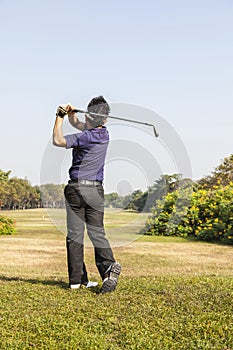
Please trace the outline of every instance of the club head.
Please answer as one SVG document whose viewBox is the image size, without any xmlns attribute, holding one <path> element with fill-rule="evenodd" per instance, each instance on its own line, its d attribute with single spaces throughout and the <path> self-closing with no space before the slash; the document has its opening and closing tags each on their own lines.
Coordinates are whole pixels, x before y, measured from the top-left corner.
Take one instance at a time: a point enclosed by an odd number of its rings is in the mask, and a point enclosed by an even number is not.
<svg viewBox="0 0 233 350">
<path fill-rule="evenodd" d="M 156 138 L 157 137 L 159 136 L 159 135 L 156 130 L 154 124 L 153 126 L 153 130 Z"/>
</svg>

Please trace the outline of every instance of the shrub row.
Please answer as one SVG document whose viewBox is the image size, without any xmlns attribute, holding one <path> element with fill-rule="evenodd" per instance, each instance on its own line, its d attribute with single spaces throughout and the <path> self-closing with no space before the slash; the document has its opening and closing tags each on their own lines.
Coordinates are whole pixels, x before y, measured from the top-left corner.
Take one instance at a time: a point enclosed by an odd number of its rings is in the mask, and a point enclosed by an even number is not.
<svg viewBox="0 0 233 350">
<path fill-rule="evenodd" d="M 148 219 L 143 232 L 148 235 L 170 235 L 187 237 L 188 236 L 194 236 L 201 240 L 210 241 L 219 241 L 233 245 L 233 183 L 231 183 L 224 187 L 220 185 L 208 190 L 200 188 L 192 189 L 189 188 L 177 190 L 172 193 L 168 193 L 164 199 L 157 202 L 156 205 Z"/>
</svg>

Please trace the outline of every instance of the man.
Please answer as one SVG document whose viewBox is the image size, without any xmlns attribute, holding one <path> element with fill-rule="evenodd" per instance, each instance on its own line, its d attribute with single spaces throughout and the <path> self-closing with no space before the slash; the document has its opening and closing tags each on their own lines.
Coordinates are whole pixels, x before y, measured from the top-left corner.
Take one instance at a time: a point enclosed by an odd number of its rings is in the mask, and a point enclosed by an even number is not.
<svg viewBox="0 0 233 350">
<path fill-rule="evenodd" d="M 96 286 L 95 282 L 89 282 L 84 259 L 84 229 L 86 225 L 88 235 L 92 242 L 95 252 L 95 262 L 103 282 L 101 293 L 112 292 L 116 287 L 121 269 L 120 264 L 115 261 L 112 250 L 108 241 L 105 236 L 103 220 L 104 216 L 104 192 L 103 188 L 104 170 L 104 165 L 109 139 L 109 135 L 107 129 L 104 125 L 110 112 L 110 108 L 103 96 L 92 98 L 87 108 L 89 113 L 85 115 L 86 123 L 81 123 L 75 114 L 73 106 L 69 104 L 65 106 L 59 106 L 57 110 L 56 119 L 53 132 L 53 145 L 60 147 L 73 148 L 72 159 L 72 165 L 69 170 L 70 180 L 64 191 L 66 201 L 67 221 L 67 239 L 66 237 L 68 265 L 69 283 L 70 288 L 74 289 L 79 288 L 82 284 L 88 287 Z M 83 131 L 72 135 L 63 136 L 63 122 L 66 114 L 68 114 L 69 122 L 75 127 Z M 106 118 L 93 115 L 90 112 L 106 115 Z"/>
</svg>

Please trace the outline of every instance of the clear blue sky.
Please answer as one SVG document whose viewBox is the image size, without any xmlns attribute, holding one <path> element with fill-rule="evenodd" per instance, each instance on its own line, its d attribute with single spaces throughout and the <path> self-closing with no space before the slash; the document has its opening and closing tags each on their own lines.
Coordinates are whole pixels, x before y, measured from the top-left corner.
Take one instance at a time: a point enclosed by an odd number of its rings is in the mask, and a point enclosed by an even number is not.
<svg viewBox="0 0 233 350">
<path fill-rule="evenodd" d="M 34 184 L 38 184 L 40 180 L 41 161 L 47 145 L 50 140 L 56 105 L 69 101 L 83 108 L 93 96 L 102 94 L 112 103 L 124 103 L 142 106 L 159 114 L 172 126 L 182 140 L 191 162 L 193 179 L 209 174 L 220 163 L 221 159 L 233 153 L 232 133 L 233 113 L 233 0 L 211 0 L 182 1 L 174 0 L 114 1 L 44 0 L 36 1 L 26 0 L 16 1 L 0 0 L 1 28 L 0 80 L 1 100 L 1 148 L 0 167 L 4 170 L 12 170 L 12 176 L 27 177 Z M 110 125 L 110 133 L 121 133 L 121 129 Z M 144 139 L 135 134 L 135 142 L 144 145 Z M 156 159 L 159 148 L 149 149 Z M 170 171 L 164 166 L 163 172 Z M 131 141 L 134 134 L 132 130 Z"/>
</svg>

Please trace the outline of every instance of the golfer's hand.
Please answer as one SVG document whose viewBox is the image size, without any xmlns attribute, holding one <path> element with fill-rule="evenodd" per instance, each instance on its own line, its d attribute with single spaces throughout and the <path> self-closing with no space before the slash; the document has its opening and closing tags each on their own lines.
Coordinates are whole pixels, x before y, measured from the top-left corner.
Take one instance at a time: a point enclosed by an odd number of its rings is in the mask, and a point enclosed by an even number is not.
<svg viewBox="0 0 233 350">
<path fill-rule="evenodd" d="M 76 107 L 69 103 L 66 105 L 66 108 L 68 116 L 73 116 L 77 113 L 73 111 L 77 108 Z"/>
<path fill-rule="evenodd" d="M 67 105 L 62 104 L 60 105 L 59 105 L 56 112 L 56 116 L 62 118 L 64 118 L 67 113 L 66 106 Z"/>
</svg>

